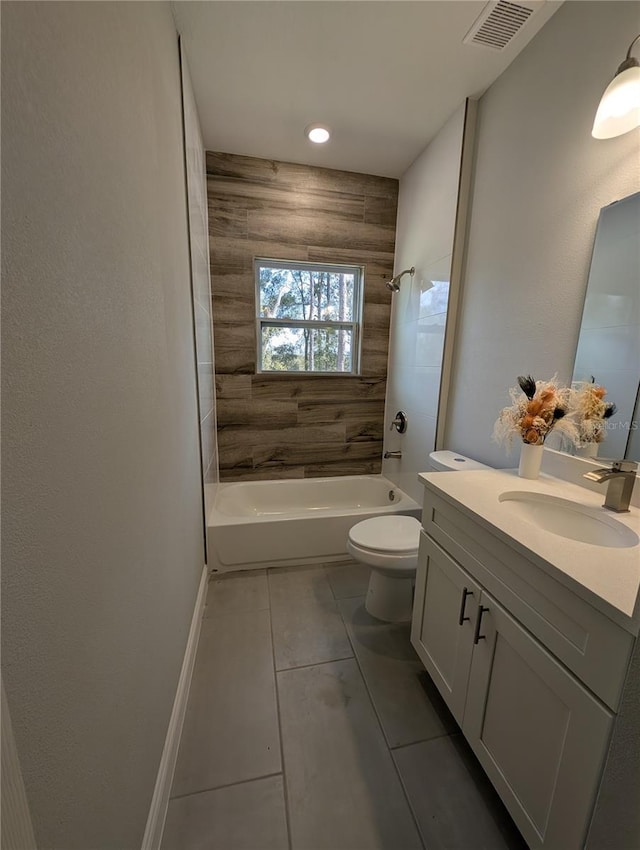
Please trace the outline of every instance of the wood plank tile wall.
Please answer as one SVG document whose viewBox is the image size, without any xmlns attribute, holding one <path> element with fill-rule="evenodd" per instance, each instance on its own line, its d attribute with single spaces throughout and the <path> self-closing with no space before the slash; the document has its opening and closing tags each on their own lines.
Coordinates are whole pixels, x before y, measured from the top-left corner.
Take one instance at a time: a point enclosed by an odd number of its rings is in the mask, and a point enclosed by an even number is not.
<svg viewBox="0 0 640 850">
<path fill-rule="evenodd" d="M 380 473 L 391 295 L 383 284 L 393 273 L 398 181 L 393 179 L 207 151 L 207 165 L 212 303 L 214 327 L 220 478 L 226 481 Z M 254 257 L 354 264 L 365 266 L 361 376 L 256 375 Z"/>
</svg>

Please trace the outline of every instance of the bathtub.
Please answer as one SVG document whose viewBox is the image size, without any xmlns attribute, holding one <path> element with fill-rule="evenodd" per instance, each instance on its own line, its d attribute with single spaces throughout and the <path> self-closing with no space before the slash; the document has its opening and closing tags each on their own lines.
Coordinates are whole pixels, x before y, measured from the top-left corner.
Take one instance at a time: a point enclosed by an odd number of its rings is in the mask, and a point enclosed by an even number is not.
<svg viewBox="0 0 640 850">
<path fill-rule="evenodd" d="M 211 484 L 207 500 L 210 504 L 207 525 L 209 564 L 213 571 L 221 572 L 270 567 L 300 565 L 345 560 L 349 558 L 346 549 L 347 533 L 359 521 L 379 515 L 398 514 L 420 517 L 420 505 L 381 475 L 354 476 Z"/>
</svg>

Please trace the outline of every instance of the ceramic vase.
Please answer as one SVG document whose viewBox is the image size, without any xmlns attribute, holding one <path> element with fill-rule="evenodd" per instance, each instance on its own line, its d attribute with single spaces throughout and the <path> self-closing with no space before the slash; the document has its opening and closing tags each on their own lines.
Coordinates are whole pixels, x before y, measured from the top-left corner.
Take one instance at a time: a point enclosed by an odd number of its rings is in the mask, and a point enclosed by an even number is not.
<svg viewBox="0 0 640 850">
<path fill-rule="evenodd" d="M 528 479 L 537 479 L 539 476 L 543 454 L 543 444 L 535 445 L 526 443 L 522 443 L 519 467 L 518 472 L 519 476 Z"/>
<path fill-rule="evenodd" d="M 584 443 L 581 447 L 576 448 L 576 456 L 590 458 L 596 457 L 598 453 L 599 445 L 597 442 L 592 442 L 588 443 Z"/>
</svg>

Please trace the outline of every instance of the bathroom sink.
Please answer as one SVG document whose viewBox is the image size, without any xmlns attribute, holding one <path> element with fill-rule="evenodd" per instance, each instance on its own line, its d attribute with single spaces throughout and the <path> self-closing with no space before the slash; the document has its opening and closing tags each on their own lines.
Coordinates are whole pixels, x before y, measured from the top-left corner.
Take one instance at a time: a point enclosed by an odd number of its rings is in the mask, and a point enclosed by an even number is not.
<svg viewBox="0 0 640 850">
<path fill-rule="evenodd" d="M 594 508 L 550 495 L 525 491 L 507 491 L 500 494 L 498 499 L 512 515 L 560 537 L 598 546 L 613 548 L 625 548 L 635 546 L 639 541 L 638 535 L 606 512 L 604 508 Z"/>
</svg>

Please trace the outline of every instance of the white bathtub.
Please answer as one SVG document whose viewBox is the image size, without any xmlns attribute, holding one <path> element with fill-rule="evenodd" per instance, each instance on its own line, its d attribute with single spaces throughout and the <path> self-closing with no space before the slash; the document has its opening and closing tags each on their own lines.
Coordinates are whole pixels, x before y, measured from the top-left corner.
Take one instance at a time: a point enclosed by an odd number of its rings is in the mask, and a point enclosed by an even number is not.
<svg viewBox="0 0 640 850">
<path fill-rule="evenodd" d="M 209 566 L 219 572 L 267 567 L 297 565 L 343 560 L 347 559 L 346 542 L 348 532 L 353 525 L 366 518 L 393 513 L 420 517 L 420 506 L 383 476 L 376 475 L 231 483 L 211 485 L 207 501 L 211 503 L 207 523 Z"/>
</svg>

